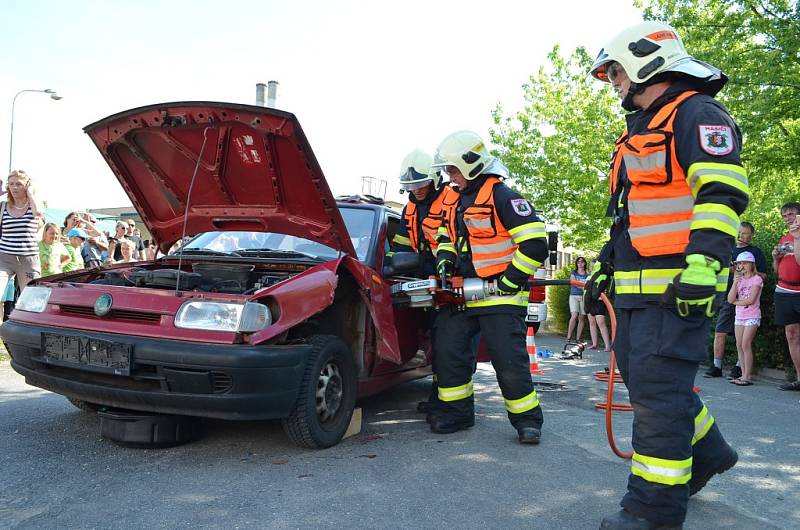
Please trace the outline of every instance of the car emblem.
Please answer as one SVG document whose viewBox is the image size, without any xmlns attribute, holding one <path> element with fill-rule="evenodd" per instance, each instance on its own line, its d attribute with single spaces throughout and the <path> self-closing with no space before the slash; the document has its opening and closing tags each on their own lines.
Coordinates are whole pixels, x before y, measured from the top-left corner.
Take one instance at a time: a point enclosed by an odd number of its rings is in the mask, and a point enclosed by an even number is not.
<svg viewBox="0 0 800 530">
<path fill-rule="evenodd" d="M 97 300 L 94 305 L 94 311 L 96 315 L 102 317 L 107 315 L 110 311 L 112 306 L 113 300 L 111 295 L 107 293 L 103 293 Z"/>
</svg>

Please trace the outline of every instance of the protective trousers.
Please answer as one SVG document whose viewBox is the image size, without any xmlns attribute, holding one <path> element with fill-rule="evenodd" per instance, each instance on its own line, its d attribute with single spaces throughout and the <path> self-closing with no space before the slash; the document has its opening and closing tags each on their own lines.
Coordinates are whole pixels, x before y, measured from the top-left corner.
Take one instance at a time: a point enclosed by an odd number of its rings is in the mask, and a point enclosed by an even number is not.
<svg viewBox="0 0 800 530">
<path fill-rule="evenodd" d="M 680 318 L 674 310 L 654 306 L 645 308 L 618 310 L 617 330 L 614 348 L 621 375 L 628 389 L 634 415 L 632 444 L 634 449 L 627 492 L 620 504 L 629 512 L 658 524 L 675 525 L 684 522 L 689 495 L 689 482 L 693 472 L 716 467 L 728 448 L 711 414 L 693 390 L 694 382 L 699 363 L 706 355 L 706 345 L 709 335 L 709 320 L 704 314 L 692 313 L 686 318 Z"/>
<path fill-rule="evenodd" d="M 490 314 L 471 314 L 470 310 L 457 311 L 446 308 L 441 310 L 435 324 L 434 369 L 437 376 L 439 397 L 437 413 L 454 419 L 471 418 L 474 414 L 473 375 L 477 351 L 469 344 L 479 331 L 486 342 L 501 390 L 510 422 L 517 429 L 530 426 L 540 428 L 543 422 L 541 407 L 530 376 L 528 359 L 525 347 L 526 327 L 522 315 L 504 313 Z"/>
</svg>

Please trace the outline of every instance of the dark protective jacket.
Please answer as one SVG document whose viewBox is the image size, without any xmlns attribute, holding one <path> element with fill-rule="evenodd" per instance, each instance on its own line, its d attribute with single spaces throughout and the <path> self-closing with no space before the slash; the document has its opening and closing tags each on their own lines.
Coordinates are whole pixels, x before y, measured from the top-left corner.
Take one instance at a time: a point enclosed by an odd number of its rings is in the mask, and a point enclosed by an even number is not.
<svg viewBox="0 0 800 530">
<path fill-rule="evenodd" d="M 434 189 L 423 200 L 417 200 L 412 193 L 409 197 L 409 201 L 404 208 L 401 215 L 403 220 L 397 232 L 392 239 L 390 247 L 390 253 L 399 252 L 415 252 L 422 255 L 422 262 L 419 274 L 426 277 L 435 273 L 433 252 L 438 244 L 436 237 L 439 226 L 453 226 L 453 220 L 458 199 L 458 194 L 447 185 L 443 185 L 439 190 Z"/>
<path fill-rule="evenodd" d="M 739 218 L 748 204 L 750 190 L 746 173 L 740 162 L 741 133 L 724 106 L 709 96 L 691 90 L 688 84 L 675 83 L 650 108 L 627 115 L 627 131 L 617 140 L 611 164 L 610 185 L 611 198 L 606 213 L 614 220 L 609 241 L 600 253 L 600 260 L 613 263 L 617 308 L 634 308 L 656 304 L 667 287 L 686 265 L 685 255 L 702 254 L 717 260 L 721 266 L 716 288 L 721 292 L 726 288 L 731 249 L 738 230 Z"/>
<path fill-rule="evenodd" d="M 455 274 L 467 278 L 479 278 L 501 280 L 504 289 L 519 291 L 515 296 L 493 296 L 481 301 L 467 302 L 467 307 L 477 308 L 486 307 L 511 306 L 523 308 L 527 306 L 527 280 L 542 264 L 548 255 L 548 251 L 545 227 L 528 201 L 493 175 L 481 175 L 470 183 L 460 194 L 460 203 L 457 209 L 455 226 L 456 238 L 455 243 L 442 230 L 437 256 L 438 261 L 446 257 L 456 264 Z"/>
</svg>

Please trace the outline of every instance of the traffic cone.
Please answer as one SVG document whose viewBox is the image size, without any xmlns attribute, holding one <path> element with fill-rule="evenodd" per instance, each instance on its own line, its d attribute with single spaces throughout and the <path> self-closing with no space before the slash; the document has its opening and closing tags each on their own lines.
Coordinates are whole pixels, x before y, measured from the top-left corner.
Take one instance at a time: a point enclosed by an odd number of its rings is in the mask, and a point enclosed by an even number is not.
<svg viewBox="0 0 800 530">
<path fill-rule="evenodd" d="M 544 372 L 539 368 L 538 361 L 538 356 L 535 341 L 535 335 L 533 326 L 527 326 L 526 343 L 526 349 L 528 354 L 530 366 L 530 373 L 534 375 L 540 375 Z"/>
</svg>

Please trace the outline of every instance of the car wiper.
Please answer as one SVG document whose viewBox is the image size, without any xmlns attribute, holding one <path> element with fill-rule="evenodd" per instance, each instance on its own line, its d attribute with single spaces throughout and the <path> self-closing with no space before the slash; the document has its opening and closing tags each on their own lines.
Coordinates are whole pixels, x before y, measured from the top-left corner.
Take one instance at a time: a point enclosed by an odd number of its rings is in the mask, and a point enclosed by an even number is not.
<svg viewBox="0 0 800 530">
<path fill-rule="evenodd" d="M 240 257 L 240 254 L 235 251 L 230 252 L 218 251 L 210 249 L 196 248 L 186 248 L 177 250 L 169 255 L 172 256 L 183 254 L 213 255 L 218 256 L 235 256 Z"/>
<path fill-rule="evenodd" d="M 312 259 L 318 261 L 324 259 L 319 256 L 294 250 L 263 248 L 248 248 L 246 249 L 242 248 L 235 251 L 240 255 L 245 256 L 252 256 L 268 258 L 273 257 L 290 258 L 292 257 Z"/>
</svg>

